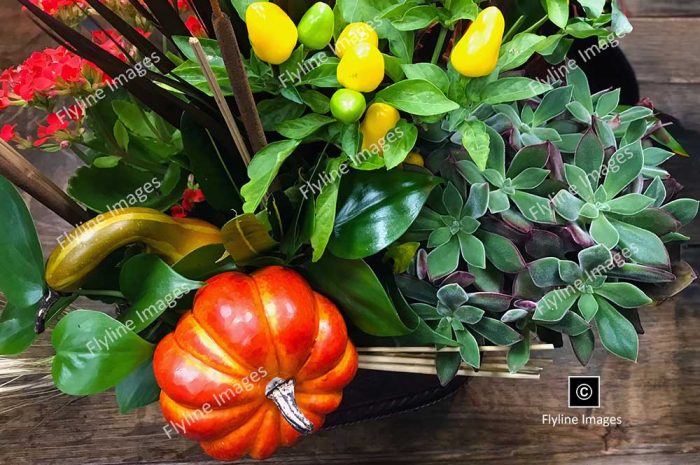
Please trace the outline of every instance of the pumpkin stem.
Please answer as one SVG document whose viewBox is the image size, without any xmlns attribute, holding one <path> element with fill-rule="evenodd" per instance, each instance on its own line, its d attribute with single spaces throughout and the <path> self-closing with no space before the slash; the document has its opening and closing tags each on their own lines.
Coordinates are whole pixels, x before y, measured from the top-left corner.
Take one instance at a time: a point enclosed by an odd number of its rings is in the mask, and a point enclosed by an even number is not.
<svg viewBox="0 0 700 465">
<path fill-rule="evenodd" d="M 314 429 L 313 423 L 302 413 L 297 404 L 295 398 L 295 384 L 293 379 L 287 380 L 280 378 L 274 378 L 268 384 L 265 391 L 266 397 L 274 402 L 283 417 L 295 430 L 303 435 L 311 434 Z"/>
</svg>

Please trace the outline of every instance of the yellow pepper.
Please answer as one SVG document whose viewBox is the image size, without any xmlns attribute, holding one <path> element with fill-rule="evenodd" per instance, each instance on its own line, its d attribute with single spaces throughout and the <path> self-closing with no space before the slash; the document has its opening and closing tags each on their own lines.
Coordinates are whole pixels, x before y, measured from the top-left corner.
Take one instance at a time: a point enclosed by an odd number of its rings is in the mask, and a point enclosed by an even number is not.
<svg viewBox="0 0 700 465">
<path fill-rule="evenodd" d="M 248 34 L 254 53 L 263 61 L 275 65 L 280 64 L 288 60 L 297 44 L 298 34 L 296 26 L 287 14 L 277 4 L 270 2 L 256 2 L 249 5 L 246 11 L 246 23 Z"/>
<path fill-rule="evenodd" d="M 451 62 L 454 68 L 462 75 L 468 77 L 480 77 L 489 75 L 496 68 L 505 28 L 505 23 L 503 15 L 497 7 L 490 7 L 485 9 L 480 13 L 464 35 L 456 44 L 451 55 Z"/>
<path fill-rule="evenodd" d="M 360 43 L 368 43 L 378 49 L 379 42 L 377 33 L 368 23 L 360 22 L 355 22 L 347 25 L 340 34 L 336 43 L 335 52 L 338 57 L 342 58 L 347 50 Z"/>
<path fill-rule="evenodd" d="M 360 127 L 363 138 L 362 149 L 365 150 L 377 151 L 380 155 L 383 154 L 384 139 L 391 130 L 395 128 L 400 119 L 400 113 L 393 107 L 384 103 L 374 103 L 368 108 L 364 119 Z"/>
<path fill-rule="evenodd" d="M 404 163 L 417 166 L 424 167 L 425 165 L 424 159 L 421 154 L 420 154 L 416 152 L 410 152 L 404 161 Z"/>
<path fill-rule="evenodd" d="M 362 42 L 345 51 L 344 55 L 341 59 L 337 69 L 337 78 L 342 87 L 360 92 L 372 92 L 380 85 L 384 78 L 385 66 L 384 58 L 380 51 L 375 46 L 365 42 Z"/>
<path fill-rule="evenodd" d="M 56 291 L 67 292 L 77 290 L 100 263 L 110 254 L 119 248 L 130 244 L 141 243 L 147 245 L 152 252 L 158 254 L 167 262 L 172 264 L 198 248 L 211 244 L 222 243 L 221 233 L 218 228 L 204 221 L 187 218 L 173 218 L 157 210 L 146 208 L 125 208 L 102 214 L 75 229 L 62 238 L 58 247 L 52 253 L 47 262 L 45 275 L 47 284 Z"/>
</svg>

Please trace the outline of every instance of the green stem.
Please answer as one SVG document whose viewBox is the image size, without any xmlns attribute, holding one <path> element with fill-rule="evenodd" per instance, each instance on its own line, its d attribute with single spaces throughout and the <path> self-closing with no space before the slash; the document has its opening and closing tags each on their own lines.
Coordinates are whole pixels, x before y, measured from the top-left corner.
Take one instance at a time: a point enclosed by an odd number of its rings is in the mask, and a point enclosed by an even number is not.
<svg viewBox="0 0 700 465">
<path fill-rule="evenodd" d="M 548 19 L 548 16 L 544 16 L 544 17 L 534 24 L 529 28 L 522 32 L 526 33 L 529 33 L 535 31 L 541 27 Z"/>
<path fill-rule="evenodd" d="M 522 24 L 526 17 L 521 15 L 518 19 L 511 27 L 507 32 L 503 38 L 503 43 L 508 42 L 517 31 Z"/>
<path fill-rule="evenodd" d="M 445 27 L 441 26 L 441 28 L 437 43 L 432 56 L 431 61 L 432 64 L 437 64 L 443 49 L 447 35 L 448 31 Z"/>
</svg>

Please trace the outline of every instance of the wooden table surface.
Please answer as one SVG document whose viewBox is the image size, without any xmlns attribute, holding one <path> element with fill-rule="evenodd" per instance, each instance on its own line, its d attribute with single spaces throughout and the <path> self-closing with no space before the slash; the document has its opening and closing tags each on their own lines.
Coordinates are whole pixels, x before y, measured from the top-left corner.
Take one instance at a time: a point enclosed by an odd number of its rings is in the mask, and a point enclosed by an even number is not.
<svg viewBox="0 0 700 465">
<path fill-rule="evenodd" d="M 678 299 L 640 312 L 647 333 L 642 338 L 638 365 L 607 356 L 599 347 L 589 367 L 579 367 L 568 344 L 556 352 L 553 365 L 547 368 L 539 381 L 516 381 L 477 378 L 451 399 L 417 412 L 320 433 L 268 460 L 273 464 L 412 464 L 465 463 L 501 465 L 548 463 L 555 464 L 619 465 L 632 464 L 700 464 L 700 326 L 700 289 L 695 284 Z M 211 463 L 196 445 L 181 438 L 168 439 L 162 430 L 164 422 L 156 405 L 125 415 L 119 415 L 112 392 L 88 398 L 62 396 L 0 415 L 0 464 L 188 464 Z M 700 1 L 627 0 L 637 30 L 622 43 L 638 73 L 643 95 L 651 96 L 659 108 L 680 118 L 689 127 L 700 131 L 699 64 Z M 0 68 L 16 62 L 33 50 L 50 43 L 19 12 L 13 0 L 0 0 L 0 17 L 6 21 L 0 36 Z M 567 375 L 600 375 L 602 380 L 602 409 L 580 412 L 567 409 Z M 623 426 L 543 426 L 542 415 L 576 415 L 581 413 L 621 417 Z M 40 205 L 30 201 L 46 250 L 52 249 L 56 237 L 68 227 Z M 62 185 L 76 162 L 60 154 L 32 154 L 29 158 Z M 677 159 L 673 171 L 686 187 L 685 196 L 700 198 L 700 188 L 696 180 L 700 170 L 697 159 Z M 700 269 L 700 248 L 689 247 L 684 256 L 696 269 Z M 48 336 L 43 336 L 35 353 L 48 351 Z M 698 244 L 700 229 L 696 223 L 690 233 Z M 0 398 L 0 411 L 6 406 Z"/>
</svg>

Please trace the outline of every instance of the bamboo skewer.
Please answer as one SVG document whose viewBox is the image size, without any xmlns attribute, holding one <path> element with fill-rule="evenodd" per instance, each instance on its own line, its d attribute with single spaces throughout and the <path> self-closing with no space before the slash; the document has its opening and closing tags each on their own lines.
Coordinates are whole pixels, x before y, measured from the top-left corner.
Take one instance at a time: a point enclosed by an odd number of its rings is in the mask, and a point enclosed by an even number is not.
<svg viewBox="0 0 700 465">
<path fill-rule="evenodd" d="M 0 173 L 17 186 L 69 223 L 76 226 L 90 219 L 90 215 L 74 201 L 60 188 L 30 163 L 12 147 L 6 142 L 0 139 Z"/>
<path fill-rule="evenodd" d="M 386 371 L 402 373 L 424 374 L 429 375 L 438 375 L 435 366 L 428 367 L 404 365 L 396 365 L 373 363 L 360 361 L 357 368 L 379 371 Z M 514 373 L 482 370 L 480 371 L 475 371 L 470 368 L 462 368 L 457 371 L 457 376 L 476 377 L 508 378 L 515 379 L 530 379 L 534 380 L 539 379 L 540 374 L 522 373 L 523 372 Z"/>
<path fill-rule="evenodd" d="M 458 352 L 459 348 L 444 348 L 439 351 L 432 347 L 358 347 L 359 368 L 380 371 L 437 375 L 434 358 L 438 352 L 447 353 Z M 504 353 L 508 351 L 509 347 L 491 346 L 480 346 L 480 351 L 485 355 L 478 371 L 463 363 L 456 376 L 509 378 L 514 379 L 539 379 L 540 375 L 544 368 L 551 360 L 538 358 L 530 359 L 527 365 L 522 368 L 516 373 L 510 373 L 509 368 L 503 357 Z M 550 344 L 532 344 L 531 351 L 553 350 L 554 346 Z"/>
<path fill-rule="evenodd" d="M 427 347 L 358 347 L 357 349 L 358 353 L 408 353 L 431 354 L 438 352 L 435 348 L 426 346 Z M 496 346 L 480 346 L 479 348 L 481 352 L 507 352 L 510 347 Z M 553 344 L 534 344 L 530 346 L 530 351 L 545 350 L 553 350 L 554 348 Z M 439 352 L 458 352 L 460 348 L 452 347 L 448 347 L 439 350 Z"/>
<path fill-rule="evenodd" d="M 226 101 L 221 88 L 208 61 L 206 54 L 200 42 L 197 38 L 193 37 L 189 39 L 189 43 L 198 60 L 209 86 L 214 96 L 215 101 L 223 116 L 225 122 L 240 153 L 246 167 L 250 164 L 251 157 L 244 139 Z"/>
<path fill-rule="evenodd" d="M 230 18 L 222 11 L 218 0 L 211 0 L 213 26 L 228 76 L 232 86 L 236 103 L 253 151 L 255 154 L 268 144 L 248 79 L 240 50 Z"/>
</svg>

